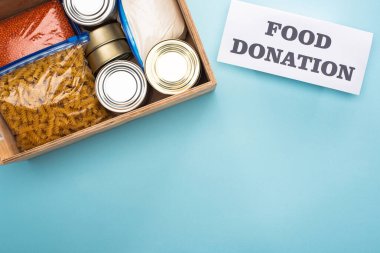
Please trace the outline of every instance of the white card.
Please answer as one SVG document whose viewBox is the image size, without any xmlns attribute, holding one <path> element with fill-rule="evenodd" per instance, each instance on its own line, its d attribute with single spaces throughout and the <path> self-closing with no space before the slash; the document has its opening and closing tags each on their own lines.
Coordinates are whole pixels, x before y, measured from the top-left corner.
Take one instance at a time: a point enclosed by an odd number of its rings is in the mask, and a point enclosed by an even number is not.
<svg viewBox="0 0 380 253">
<path fill-rule="evenodd" d="M 358 95 L 360 94 L 361 89 L 372 44 L 373 34 L 341 25 L 310 18 L 264 7 L 236 0 L 232 0 L 218 57 L 218 61 L 285 77 Z"/>
</svg>

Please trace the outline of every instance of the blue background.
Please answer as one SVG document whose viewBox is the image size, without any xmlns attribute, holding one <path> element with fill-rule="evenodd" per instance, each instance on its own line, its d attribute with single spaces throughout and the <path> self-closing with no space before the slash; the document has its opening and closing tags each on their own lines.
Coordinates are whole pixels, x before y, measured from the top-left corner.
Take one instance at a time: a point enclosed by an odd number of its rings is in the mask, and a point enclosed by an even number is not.
<svg viewBox="0 0 380 253">
<path fill-rule="evenodd" d="M 251 2 L 355 27 L 376 33 L 362 95 L 358 97 L 266 74 L 218 63 L 216 59 L 230 0 L 187 0 L 220 85 L 215 92 L 131 123 L 79 143 L 32 160 L 0 168 L 0 252 L 126 252 L 141 253 L 158 252 L 225 253 L 280 252 L 303 253 L 307 252 L 360 253 L 380 252 L 380 86 L 379 43 L 376 35 L 380 34 L 380 2 L 376 0 L 287 0 L 255 0 Z"/>
</svg>

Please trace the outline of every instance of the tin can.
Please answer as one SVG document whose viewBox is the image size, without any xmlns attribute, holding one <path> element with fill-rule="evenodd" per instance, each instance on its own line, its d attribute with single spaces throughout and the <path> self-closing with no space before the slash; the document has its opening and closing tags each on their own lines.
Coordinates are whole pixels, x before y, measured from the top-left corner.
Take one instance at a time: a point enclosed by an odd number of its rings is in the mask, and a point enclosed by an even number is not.
<svg viewBox="0 0 380 253">
<path fill-rule="evenodd" d="M 90 39 L 90 41 L 87 46 L 86 50 L 86 54 L 89 54 L 93 52 L 93 51 L 107 43 L 121 39 L 126 39 L 126 37 L 122 29 L 120 24 L 116 22 L 114 22 L 97 28 L 89 33 Z"/>
<path fill-rule="evenodd" d="M 66 13 L 71 20 L 76 23 L 86 27 L 92 27 L 97 26 L 114 17 L 116 12 L 116 0 L 63 0 L 63 3 Z"/>
<path fill-rule="evenodd" d="M 143 72 L 138 65 L 128 61 L 118 60 L 119 61 L 114 61 L 108 64 L 101 69 L 96 79 L 96 94 L 101 104 L 110 111 L 118 113 L 123 113 L 131 111 L 137 108 L 143 104 L 146 98 L 148 88 L 146 79 Z"/>
<path fill-rule="evenodd" d="M 198 81 L 200 77 L 201 69 L 200 59 L 196 52 L 188 43 L 178 40 L 167 40 L 158 44 L 151 50 L 146 59 L 145 70 L 146 76 L 148 81 L 154 89 L 161 93 L 168 95 L 173 95 L 182 93 L 194 86 Z"/>
<path fill-rule="evenodd" d="M 119 23 L 112 23 L 100 27 L 91 32 L 90 33 L 90 41 L 86 49 L 86 56 L 88 60 L 89 64 L 91 68 L 95 74 L 99 71 L 101 67 L 114 60 L 121 59 L 128 60 L 132 56 L 131 51 L 127 42 L 125 36 Z"/>
</svg>

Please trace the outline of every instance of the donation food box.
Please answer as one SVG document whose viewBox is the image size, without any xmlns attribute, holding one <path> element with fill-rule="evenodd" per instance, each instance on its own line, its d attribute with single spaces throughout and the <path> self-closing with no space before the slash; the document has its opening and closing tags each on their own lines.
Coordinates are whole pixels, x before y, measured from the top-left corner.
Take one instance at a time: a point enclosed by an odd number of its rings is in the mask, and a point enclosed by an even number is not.
<svg viewBox="0 0 380 253">
<path fill-rule="evenodd" d="M 131 121 L 212 91 L 216 86 L 216 81 L 195 25 L 193 21 L 185 0 L 174 0 L 185 24 L 186 33 L 182 34 L 179 40 L 166 40 L 156 45 L 148 56 L 146 50 L 139 56 L 138 46 L 133 45 L 139 38 L 134 41 L 132 33 L 137 31 L 132 24 L 128 24 L 128 15 L 120 15 L 120 9 L 128 0 L 103 1 L 108 3 L 116 2 L 112 15 L 110 10 L 104 27 L 98 27 L 103 22 L 99 17 L 95 28 L 86 27 L 87 20 L 70 18 L 73 26 L 67 26 L 63 19 L 69 19 L 70 14 L 76 15 L 84 3 L 93 2 L 84 0 L 51 1 L 43 0 L 1 0 L 0 5 L 0 26 L 4 27 L 0 33 L 7 42 L 4 50 L 0 54 L 0 65 L 13 64 L 12 68 L 0 76 L 0 124 L 0 164 L 6 164 L 29 159 Z M 16 40 L 11 35 L 26 22 L 32 23 L 35 34 L 28 41 Z M 39 41 L 49 32 L 55 34 L 54 40 L 48 37 L 43 40 L 55 46 L 55 54 L 47 52 L 43 58 L 33 54 L 45 46 L 34 42 Z M 68 43 L 74 44 L 71 37 L 74 33 L 77 41 L 88 39 L 88 47 L 80 45 L 72 48 L 63 48 Z M 122 85 L 133 80 L 135 90 L 128 90 Z M 181 66 L 191 66 L 173 72 L 171 62 Z M 32 64 L 19 59 L 26 55 L 34 60 Z M 52 80 L 59 81 L 51 92 Z M 36 28 L 39 20 L 45 23 L 43 27 Z M 87 62 L 96 67 L 96 71 L 87 67 Z M 93 9 L 103 0 L 96 0 L 93 4 Z M 46 97 L 47 93 L 53 96 L 49 101 Z M 34 73 L 30 76 L 24 76 L 28 71 Z M 126 98 L 129 103 L 120 103 Z M 112 46 L 120 51 L 112 51 Z M 162 5 L 170 2 L 161 1 Z M 111 78 L 112 74 L 121 71 Z M 90 9 L 83 12 L 89 14 Z M 125 33 L 120 32 L 122 27 Z M 11 48 L 14 42 L 15 48 Z"/>
</svg>

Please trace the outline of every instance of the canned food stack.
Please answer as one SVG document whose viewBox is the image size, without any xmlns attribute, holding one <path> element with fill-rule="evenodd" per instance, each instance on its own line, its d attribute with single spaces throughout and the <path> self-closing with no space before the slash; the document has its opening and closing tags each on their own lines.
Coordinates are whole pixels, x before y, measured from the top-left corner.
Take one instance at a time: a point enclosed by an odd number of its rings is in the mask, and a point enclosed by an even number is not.
<svg viewBox="0 0 380 253">
<path fill-rule="evenodd" d="M 15 140 L 18 151 L 26 151 L 96 125 L 105 120 L 134 110 L 152 101 L 153 96 L 165 97 L 180 94 L 197 85 L 201 74 L 201 64 L 198 54 L 186 40 L 187 30 L 185 22 L 176 0 L 33 0 L 34 7 L 11 14 L 6 19 L 0 20 L 0 51 L 3 52 L 0 61 L 0 130 L 4 128 L 3 119 Z"/>
<path fill-rule="evenodd" d="M 177 95 L 196 85 L 200 76 L 200 61 L 196 52 L 189 44 L 182 40 L 186 37 L 186 27 L 176 0 L 95 0 L 90 2 L 81 0 L 64 0 L 63 4 L 68 17 L 90 33 L 90 40 L 86 50 L 86 56 L 93 72 L 96 76 L 96 93 L 100 102 L 106 109 L 115 113 L 124 113 L 135 109 L 144 104 L 149 94 L 147 84 L 156 91 L 164 95 Z"/>
<path fill-rule="evenodd" d="M 102 67 L 108 63 L 118 59 L 122 59 L 126 60 L 130 59 L 132 55 L 125 36 L 119 23 L 110 23 L 103 26 L 97 28 L 89 33 L 90 41 L 86 48 L 86 56 L 88 60 L 90 67 L 96 75 Z"/>
</svg>

